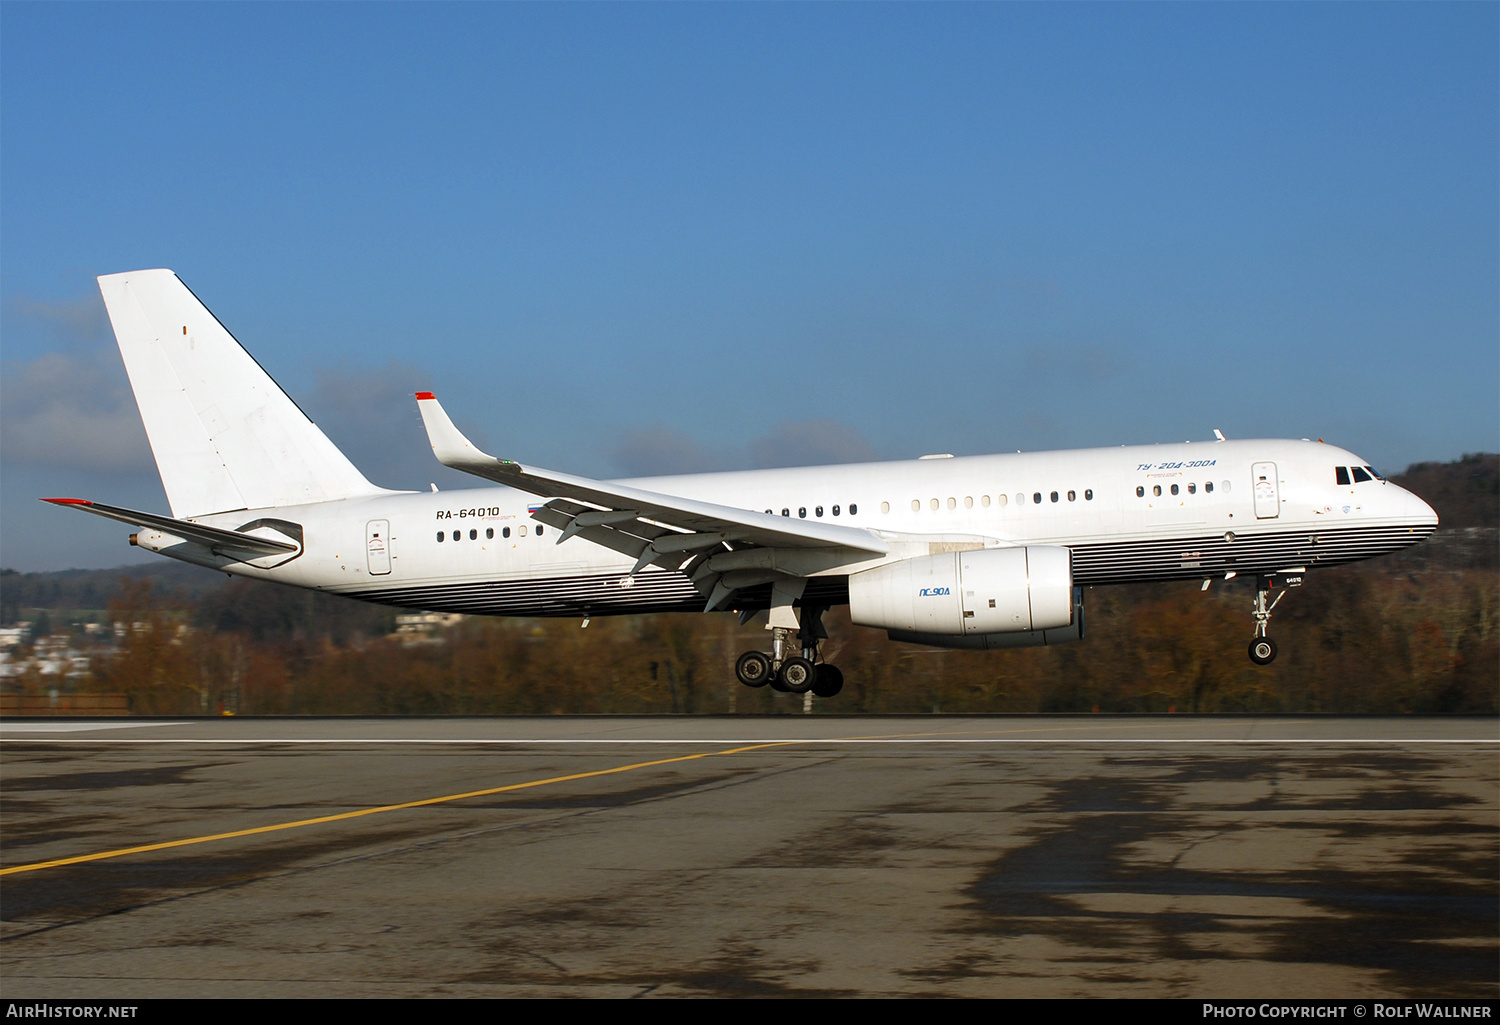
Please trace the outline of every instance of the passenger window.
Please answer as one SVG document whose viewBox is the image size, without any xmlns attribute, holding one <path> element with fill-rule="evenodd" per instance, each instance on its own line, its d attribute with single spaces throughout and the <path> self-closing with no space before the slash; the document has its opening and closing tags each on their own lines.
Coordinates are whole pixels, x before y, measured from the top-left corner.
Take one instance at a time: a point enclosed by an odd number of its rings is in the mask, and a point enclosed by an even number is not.
<svg viewBox="0 0 1500 1025">
<path fill-rule="evenodd" d="M 832 508 L 832 515 L 836 517 L 840 516 L 840 506 L 835 504 Z"/>
<path fill-rule="evenodd" d="M 1033 493 L 1033 500 L 1034 504 L 1042 504 L 1042 497 L 1041 493 Z"/>
<path fill-rule="evenodd" d="M 889 513 L 890 509 L 890 503 L 887 501 L 883 501 L 881 504 L 881 509 L 882 513 Z"/>
<path fill-rule="evenodd" d="M 477 540 L 477 536 L 478 534 L 477 529 L 471 529 L 469 532 L 469 540 Z"/>
<path fill-rule="evenodd" d="M 494 532 L 493 528 L 486 528 L 486 539 L 494 539 Z"/>
<path fill-rule="evenodd" d="M 955 509 L 957 504 L 956 499 L 952 497 L 947 499 L 947 508 L 951 510 Z"/>
<path fill-rule="evenodd" d="M 1024 493 L 1018 493 L 1015 497 L 1016 505 L 1024 505 L 1026 500 Z"/>
<path fill-rule="evenodd" d="M 519 525 L 517 529 L 519 537 L 523 537 L 527 536 L 527 526 L 523 524 L 524 525 Z"/>
<path fill-rule="evenodd" d="M 919 511 L 921 506 L 920 500 L 913 499 L 911 503 L 911 507 L 912 511 Z"/>
<path fill-rule="evenodd" d="M 1093 493 L 1091 489 L 1086 489 L 1085 494 L 1085 501 L 1092 501 L 1093 497 Z"/>
<path fill-rule="evenodd" d="M 1231 482 L 1227 480 L 1221 482 L 1220 486 L 1225 493 L 1231 491 Z"/>
<path fill-rule="evenodd" d="M 1155 485 L 1152 489 L 1153 495 L 1158 497 L 1162 495 L 1162 490 L 1160 485 Z"/>
<path fill-rule="evenodd" d="M 439 531 L 437 534 L 437 541 L 440 543 L 444 542 L 446 537 L 445 532 Z"/>
<path fill-rule="evenodd" d="M 981 497 L 981 503 L 982 507 L 988 508 L 991 504 L 990 496 L 986 495 Z"/>
<path fill-rule="evenodd" d="M 849 512 L 850 516 L 857 515 L 858 507 L 856 503 L 851 503 L 849 507 Z"/>
<path fill-rule="evenodd" d="M 1070 503 L 1076 501 L 1076 492 L 1070 489 L 1067 493 L 1067 498 Z"/>
<path fill-rule="evenodd" d="M 1055 491 L 1050 493 L 1050 501 L 1055 504 L 1059 501 L 1059 493 Z"/>
<path fill-rule="evenodd" d="M 1352 468 L 1354 482 L 1357 483 L 1371 481 L 1373 478 L 1362 468 L 1357 466 Z"/>
<path fill-rule="evenodd" d="M 535 534 L 539 537 L 543 535 L 544 529 L 542 525 L 538 525 L 535 530 Z"/>
<path fill-rule="evenodd" d="M 937 498 L 931 498 L 930 503 L 931 508 L 934 512 L 940 508 L 940 500 Z"/>
<path fill-rule="evenodd" d="M 1137 497 L 1144 497 L 1145 492 L 1143 486 L 1138 486 L 1136 489 L 1136 493 Z"/>
<path fill-rule="evenodd" d="M 817 506 L 814 510 L 815 516 L 819 518 L 823 516 L 823 506 Z"/>
<path fill-rule="evenodd" d="M 1188 483 L 1187 488 L 1188 494 L 1192 495 L 1196 493 L 1196 483 Z"/>
<path fill-rule="evenodd" d="M 799 518 L 806 518 L 807 514 L 807 510 L 806 507 L 799 507 L 798 512 Z"/>
<path fill-rule="evenodd" d="M 966 496 L 964 500 L 964 504 L 965 508 L 973 508 L 973 501 L 972 496 Z"/>
<path fill-rule="evenodd" d="M 1336 468 L 1336 484 L 1340 486 L 1349 486 L 1351 483 L 1348 467 L 1340 466 Z"/>
<path fill-rule="evenodd" d="M 452 540 L 456 542 L 457 541 L 461 540 L 461 531 L 456 530 L 452 532 Z"/>
<path fill-rule="evenodd" d="M 790 517 L 790 512 L 789 508 L 783 508 L 781 511 L 781 515 L 784 517 Z"/>
<path fill-rule="evenodd" d="M 1007 505 L 1009 500 L 1007 494 L 1001 494 L 997 496 L 997 501 L 1000 506 L 1004 506 Z"/>
<path fill-rule="evenodd" d="M 1212 493 L 1214 489 L 1214 486 L 1212 482 L 1205 482 L 1204 489 L 1206 493 Z"/>
<path fill-rule="evenodd" d="M 1172 484 L 1170 487 L 1171 494 L 1175 496 L 1179 494 L 1179 486 L 1176 484 Z"/>
</svg>

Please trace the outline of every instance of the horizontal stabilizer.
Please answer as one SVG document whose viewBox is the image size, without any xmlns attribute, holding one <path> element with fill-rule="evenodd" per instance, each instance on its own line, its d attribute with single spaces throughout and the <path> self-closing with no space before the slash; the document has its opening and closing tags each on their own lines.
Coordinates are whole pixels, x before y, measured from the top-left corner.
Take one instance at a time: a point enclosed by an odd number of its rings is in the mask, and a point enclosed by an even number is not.
<svg viewBox="0 0 1500 1025">
<path fill-rule="evenodd" d="M 240 532 L 149 513 L 120 508 L 80 499 L 50 498 L 42 500 L 55 505 L 74 508 L 128 524 L 156 530 L 218 550 L 225 549 L 265 556 L 298 552 L 298 545 Z"/>
</svg>

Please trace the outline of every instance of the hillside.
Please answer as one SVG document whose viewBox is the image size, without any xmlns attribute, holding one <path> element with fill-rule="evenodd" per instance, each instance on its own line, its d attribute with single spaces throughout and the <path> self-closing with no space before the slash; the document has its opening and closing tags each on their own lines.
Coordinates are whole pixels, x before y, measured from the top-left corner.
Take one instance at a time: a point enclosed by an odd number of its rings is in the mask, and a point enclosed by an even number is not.
<svg viewBox="0 0 1500 1025">
<path fill-rule="evenodd" d="M 1469 454 L 1456 461 L 1447 463 L 1426 462 L 1414 464 L 1390 479 L 1423 498 L 1437 511 L 1443 528 L 1483 527 L 1492 528 L 1500 526 L 1500 454 Z"/>
</svg>

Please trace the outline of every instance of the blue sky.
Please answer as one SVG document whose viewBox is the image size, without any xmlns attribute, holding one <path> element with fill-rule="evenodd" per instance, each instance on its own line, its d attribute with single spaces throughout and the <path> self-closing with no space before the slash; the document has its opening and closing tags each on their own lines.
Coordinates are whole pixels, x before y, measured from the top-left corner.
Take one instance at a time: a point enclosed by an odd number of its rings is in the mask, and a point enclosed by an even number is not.
<svg viewBox="0 0 1500 1025">
<path fill-rule="evenodd" d="M 0 563 L 25 570 L 116 565 L 136 556 L 115 527 L 40 505 L 37 496 L 62 494 L 166 510 L 92 278 L 101 272 L 171 266 L 377 484 L 466 486 L 432 463 L 409 392 L 432 387 L 463 426 L 501 455 L 595 475 L 1181 440 L 1226 435 L 1327 437 L 1386 469 L 1500 447 L 1500 82 L 1496 4 L 923 4 L 6 4 L 0 16 Z"/>
</svg>

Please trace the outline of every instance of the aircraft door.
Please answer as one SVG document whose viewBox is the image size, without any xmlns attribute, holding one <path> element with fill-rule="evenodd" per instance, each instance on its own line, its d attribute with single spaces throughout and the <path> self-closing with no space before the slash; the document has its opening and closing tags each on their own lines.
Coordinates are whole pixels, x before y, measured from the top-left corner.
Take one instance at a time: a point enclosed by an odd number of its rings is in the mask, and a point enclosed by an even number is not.
<svg viewBox="0 0 1500 1025">
<path fill-rule="evenodd" d="M 389 520 L 372 520 L 367 523 L 366 551 L 368 572 L 372 575 L 384 575 L 391 573 L 390 550 Z"/>
<path fill-rule="evenodd" d="M 1275 518 L 1279 517 L 1279 492 L 1276 467 L 1275 462 L 1257 462 L 1252 465 L 1252 477 L 1255 515 L 1258 519 Z"/>
</svg>

